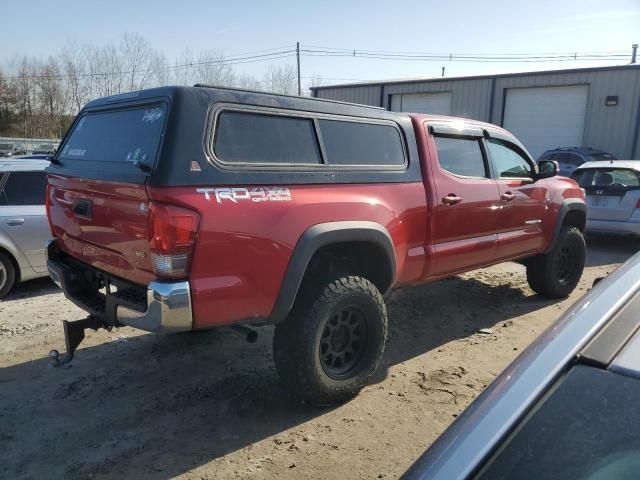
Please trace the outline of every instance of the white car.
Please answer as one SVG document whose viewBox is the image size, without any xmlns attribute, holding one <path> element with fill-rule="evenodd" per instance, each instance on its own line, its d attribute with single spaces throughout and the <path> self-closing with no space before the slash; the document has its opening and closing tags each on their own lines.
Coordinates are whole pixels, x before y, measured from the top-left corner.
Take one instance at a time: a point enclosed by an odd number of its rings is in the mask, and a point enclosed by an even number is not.
<svg viewBox="0 0 640 480">
<path fill-rule="evenodd" d="M 586 191 L 587 219 L 586 231 L 633 234 L 640 237 L 640 160 L 613 160 L 604 161 L 587 162 L 576 169 L 571 176 Z"/>
<path fill-rule="evenodd" d="M 22 160 L 0 160 L 0 298 L 5 297 L 15 283 L 49 275 L 46 264 L 45 246 L 51 237 L 46 214 L 45 201 L 46 177 L 44 170 L 50 163 L 45 160 L 20 159 Z"/>
</svg>

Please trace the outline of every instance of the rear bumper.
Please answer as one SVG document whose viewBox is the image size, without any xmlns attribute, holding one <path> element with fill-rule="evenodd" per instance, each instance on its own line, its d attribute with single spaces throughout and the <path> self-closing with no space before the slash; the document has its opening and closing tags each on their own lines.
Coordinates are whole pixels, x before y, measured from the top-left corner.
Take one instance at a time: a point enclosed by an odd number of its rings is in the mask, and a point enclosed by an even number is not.
<svg viewBox="0 0 640 480">
<path fill-rule="evenodd" d="M 606 232 L 628 234 L 640 235 L 640 222 L 626 221 L 613 221 L 593 220 L 587 219 L 586 228 L 587 231 L 598 232 Z"/>
<path fill-rule="evenodd" d="M 47 245 L 47 265 L 50 277 L 63 291 L 66 297 L 78 306 L 109 325 L 120 326 L 124 325 L 155 333 L 169 333 L 192 330 L 193 319 L 191 295 L 188 281 L 165 282 L 153 281 L 147 286 L 146 293 L 139 288 L 123 288 L 114 293 L 102 293 L 90 286 L 92 282 L 87 281 L 87 275 L 101 275 L 91 267 L 72 261 L 57 249 L 54 239 Z"/>
</svg>

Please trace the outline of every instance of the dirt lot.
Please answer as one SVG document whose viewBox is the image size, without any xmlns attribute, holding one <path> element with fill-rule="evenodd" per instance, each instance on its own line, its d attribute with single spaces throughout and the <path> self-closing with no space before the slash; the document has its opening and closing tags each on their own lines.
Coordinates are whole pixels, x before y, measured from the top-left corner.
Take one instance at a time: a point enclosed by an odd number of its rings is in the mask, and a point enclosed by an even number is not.
<svg viewBox="0 0 640 480">
<path fill-rule="evenodd" d="M 45 358 L 48 350 L 63 346 L 61 320 L 82 318 L 82 312 L 69 304 L 47 279 L 26 283 L 0 305 L 0 477 L 5 478 L 277 478 L 397 478 L 511 360 L 591 286 L 594 278 L 608 274 L 640 248 L 638 240 L 598 237 L 589 240 L 588 266 L 579 287 L 570 298 L 557 304 L 535 296 L 528 288 L 522 266 L 506 264 L 437 283 L 394 291 L 389 300 L 392 323 L 390 342 L 378 375 L 356 400 L 335 409 L 313 409 L 294 401 L 279 384 L 271 357 L 271 328 L 262 328 L 257 344 L 248 344 L 226 330 L 161 337 L 130 330 L 91 332 L 70 368 L 52 369 Z"/>
</svg>

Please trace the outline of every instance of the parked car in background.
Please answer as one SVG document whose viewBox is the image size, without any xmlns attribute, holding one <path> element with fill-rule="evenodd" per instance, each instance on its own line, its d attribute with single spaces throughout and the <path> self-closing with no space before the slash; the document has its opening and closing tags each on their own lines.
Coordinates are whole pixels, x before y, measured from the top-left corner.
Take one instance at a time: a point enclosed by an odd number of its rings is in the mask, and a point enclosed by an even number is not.
<svg viewBox="0 0 640 480">
<path fill-rule="evenodd" d="M 549 479 L 629 480 L 637 478 L 640 471 L 640 408 L 635 400 L 640 397 L 640 255 L 636 254 L 623 266 L 599 283 L 532 344 L 472 403 L 407 472 L 405 479 L 443 480 L 480 479 L 526 480 Z"/>
<path fill-rule="evenodd" d="M 640 160 L 615 160 L 611 161 L 588 162 L 577 168 L 571 176 L 585 191 L 587 207 L 587 230 L 594 232 L 625 233 L 640 236 Z"/>
<path fill-rule="evenodd" d="M 47 160 L 49 159 L 51 155 L 49 154 L 26 154 L 24 155 L 19 155 L 11 157 L 12 160 L 22 160 L 27 159 L 36 160 Z"/>
<path fill-rule="evenodd" d="M 558 148 L 544 152 L 537 161 L 546 160 L 556 161 L 559 166 L 559 170 L 558 174 L 564 176 L 570 176 L 573 171 L 579 166 L 587 162 L 594 161 L 608 161 L 617 159 L 612 154 L 599 150 L 588 147 L 568 147 L 564 148 Z"/>
<path fill-rule="evenodd" d="M 10 157 L 13 155 L 14 151 L 14 144 L 8 143 L 3 143 L 1 144 L 0 145 L 0 158 L 5 157 Z"/>
<path fill-rule="evenodd" d="M 46 216 L 45 203 L 46 175 L 44 171 L 50 162 L 43 160 L 21 159 L 17 161 L 11 160 L 0 161 L 0 298 L 4 297 L 16 283 L 47 275 L 45 246 L 51 236 Z"/>
<path fill-rule="evenodd" d="M 52 154 L 56 152 L 57 146 L 54 144 L 40 144 L 31 151 L 31 154 Z"/>
</svg>

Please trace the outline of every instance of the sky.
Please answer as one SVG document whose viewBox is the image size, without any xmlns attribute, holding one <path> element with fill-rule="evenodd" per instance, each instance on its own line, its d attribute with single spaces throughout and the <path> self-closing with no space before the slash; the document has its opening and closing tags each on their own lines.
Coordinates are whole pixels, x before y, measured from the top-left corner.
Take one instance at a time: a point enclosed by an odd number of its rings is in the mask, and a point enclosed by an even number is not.
<svg viewBox="0 0 640 480">
<path fill-rule="evenodd" d="M 173 60 L 186 48 L 196 51 L 218 49 L 227 56 L 267 49 L 293 49 L 298 41 L 303 49 L 330 48 L 402 52 L 502 54 L 517 53 L 630 52 L 632 43 L 640 43 L 640 0 L 545 0 L 525 1 L 479 0 L 437 1 L 428 0 L 380 1 L 296 1 L 136 0 L 81 0 L 1 0 L 0 66 L 8 66 L 12 58 L 23 55 L 42 57 L 58 53 L 68 42 L 100 44 L 116 41 L 126 32 L 139 34 Z M 439 76 L 444 65 L 446 76 L 459 76 L 623 64 L 629 60 L 526 63 L 384 60 L 346 57 L 326 58 L 302 54 L 300 70 L 306 83 L 311 75 L 320 75 L 324 84 L 351 83 L 358 81 Z M 295 65 L 295 56 L 270 61 L 241 64 L 234 67 L 237 72 L 262 76 L 269 63 Z"/>
</svg>

